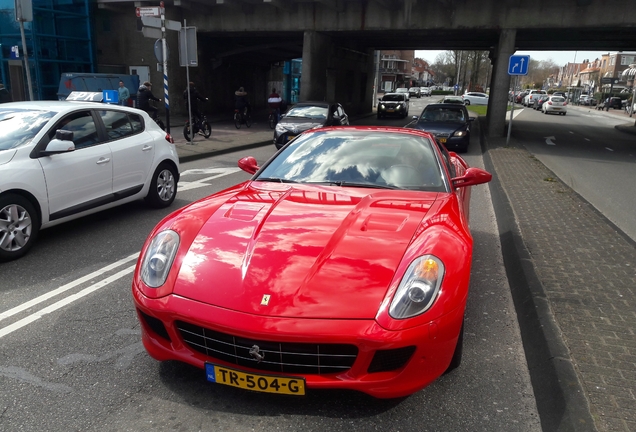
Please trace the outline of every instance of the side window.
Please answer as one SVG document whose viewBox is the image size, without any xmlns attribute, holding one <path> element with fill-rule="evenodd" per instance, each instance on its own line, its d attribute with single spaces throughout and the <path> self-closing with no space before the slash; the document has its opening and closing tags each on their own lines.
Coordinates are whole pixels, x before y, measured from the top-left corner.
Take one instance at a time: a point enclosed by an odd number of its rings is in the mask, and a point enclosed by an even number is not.
<svg viewBox="0 0 636 432">
<path fill-rule="evenodd" d="M 132 135 L 134 131 L 132 124 L 128 117 L 127 113 L 118 111 L 104 110 L 100 110 L 99 113 L 105 127 L 107 136 L 109 140 L 121 138 L 127 136 Z"/>
<path fill-rule="evenodd" d="M 133 130 L 136 133 L 143 131 L 143 124 L 141 116 L 140 116 L 136 114 L 128 114 L 128 116 L 131 122 Z"/>
<path fill-rule="evenodd" d="M 57 130 L 60 129 L 73 132 L 73 139 L 76 149 L 80 149 L 86 147 L 99 143 L 99 137 L 95 123 L 90 111 L 80 111 L 68 115 L 58 122 L 56 126 L 49 132 L 49 140 L 53 139 Z"/>
</svg>

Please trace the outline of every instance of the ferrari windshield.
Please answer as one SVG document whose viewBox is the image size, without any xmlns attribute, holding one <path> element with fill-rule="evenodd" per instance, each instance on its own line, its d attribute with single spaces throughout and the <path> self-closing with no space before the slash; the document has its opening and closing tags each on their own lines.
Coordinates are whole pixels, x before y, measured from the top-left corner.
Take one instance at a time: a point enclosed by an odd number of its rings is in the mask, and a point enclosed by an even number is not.
<svg viewBox="0 0 636 432">
<path fill-rule="evenodd" d="M 0 108 L 0 151 L 15 148 L 30 143 L 31 141 L 48 121 L 57 113 L 48 111 L 8 108 Z"/>
<path fill-rule="evenodd" d="M 447 190 L 439 163 L 431 142 L 428 138 L 405 133 L 384 131 L 334 130 L 318 130 L 300 136 L 281 151 L 259 174 L 255 180 L 289 183 L 314 183 L 341 186 L 368 187 L 436 191 L 441 192 Z"/>
</svg>

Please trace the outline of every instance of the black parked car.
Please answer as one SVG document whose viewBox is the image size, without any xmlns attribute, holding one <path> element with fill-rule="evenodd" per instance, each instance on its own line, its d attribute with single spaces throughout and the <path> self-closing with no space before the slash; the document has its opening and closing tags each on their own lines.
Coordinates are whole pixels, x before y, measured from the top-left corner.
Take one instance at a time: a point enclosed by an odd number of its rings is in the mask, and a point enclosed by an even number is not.
<svg viewBox="0 0 636 432">
<path fill-rule="evenodd" d="M 323 126 L 328 126 L 349 125 L 349 119 L 340 103 L 319 102 L 308 101 L 298 103 L 289 109 L 281 118 L 275 127 L 273 140 L 277 149 L 281 148 L 290 140 L 299 134 L 307 130 Z"/>
<path fill-rule="evenodd" d="M 470 117 L 465 106 L 454 104 L 428 104 L 419 117 L 413 116 L 414 121 L 407 126 L 413 128 L 423 130 L 432 133 L 438 141 L 449 149 L 456 149 L 460 152 L 465 152 L 469 146 L 470 138 L 470 126 L 475 117 Z"/>
<path fill-rule="evenodd" d="M 379 100 L 377 111 L 377 117 L 378 119 L 389 116 L 395 116 L 404 118 L 408 115 L 409 107 L 409 101 L 404 93 L 386 93 Z"/>
<path fill-rule="evenodd" d="M 619 97 L 608 97 L 610 98 L 606 98 L 603 102 L 599 103 L 596 107 L 597 110 L 604 110 L 608 111 L 610 108 L 621 109 L 623 108 L 622 99 Z"/>
</svg>

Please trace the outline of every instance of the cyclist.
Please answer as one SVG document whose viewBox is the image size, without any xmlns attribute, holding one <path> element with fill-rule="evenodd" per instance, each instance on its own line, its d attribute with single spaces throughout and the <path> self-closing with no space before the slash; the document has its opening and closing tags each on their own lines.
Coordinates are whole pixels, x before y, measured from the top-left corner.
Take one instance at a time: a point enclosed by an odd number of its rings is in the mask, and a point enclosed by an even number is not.
<svg viewBox="0 0 636 432">
<path fill-rule="evenodd" d="M 151 91 L 152 84 L 146 80 L 139 88 L 137 96 L 138 108 L 146 112 L 150 115 L 153 120 L 157 120 L 157 113 L 158 109 L 155 107 L 150 105 L 149 101 L 152 100 L 157 101 L 157 102 L 162 100 L 153 95 Z"/>
<path fill-rule="evenodd" d="M 208 101 L 208 98 L 201 95 L 196 88 L 194 82 L 189 82 L 189 93 L 194 103 L 191 104 L 191 109 L 192 115 L 194 119 L 198 119 L 202 118 L 201 113 L 198 109 L 198 105 L 196 101 L 198 100 L 203 102 Z M 189 103 L 188 89 L 187 87 L 184 91 L 183 96 L 187 107 Z"/>
<path fill-rule="evenodd" d="M 241 114 L 245 114 L 249 115 L 250 111 L 250 106 L 249 102 L 247 98 L 247 92 L 245 92 L 244 88 L 240 87 L 235 93 L 235 108 L 238 109 Z"/>
<path fill-rule="evenodd" d="M 280 118 L 280 111 L 282 100 L 279 94 L 277 93 L 275 88 L 273 88 L 271 93 L 268 98 L 268 104 L 269 108 L 273 111 L 276 117 L 275 118 L 276 122 L 278 122 Z"/>
</svg>

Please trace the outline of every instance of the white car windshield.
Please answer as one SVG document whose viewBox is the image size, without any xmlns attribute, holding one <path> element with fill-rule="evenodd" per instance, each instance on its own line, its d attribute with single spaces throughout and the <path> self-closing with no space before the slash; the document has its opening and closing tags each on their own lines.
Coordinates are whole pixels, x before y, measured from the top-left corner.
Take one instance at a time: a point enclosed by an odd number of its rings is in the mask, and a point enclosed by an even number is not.
<svg viewBox="0 0 636 432">
<path fill-rule="evenodd" d="M 0 151 L 19 147 L 28 144 L 38 133 L 42 128 L 56 113 L 50 111 L 9 108 L 0 108 Z"/>
</svg>

